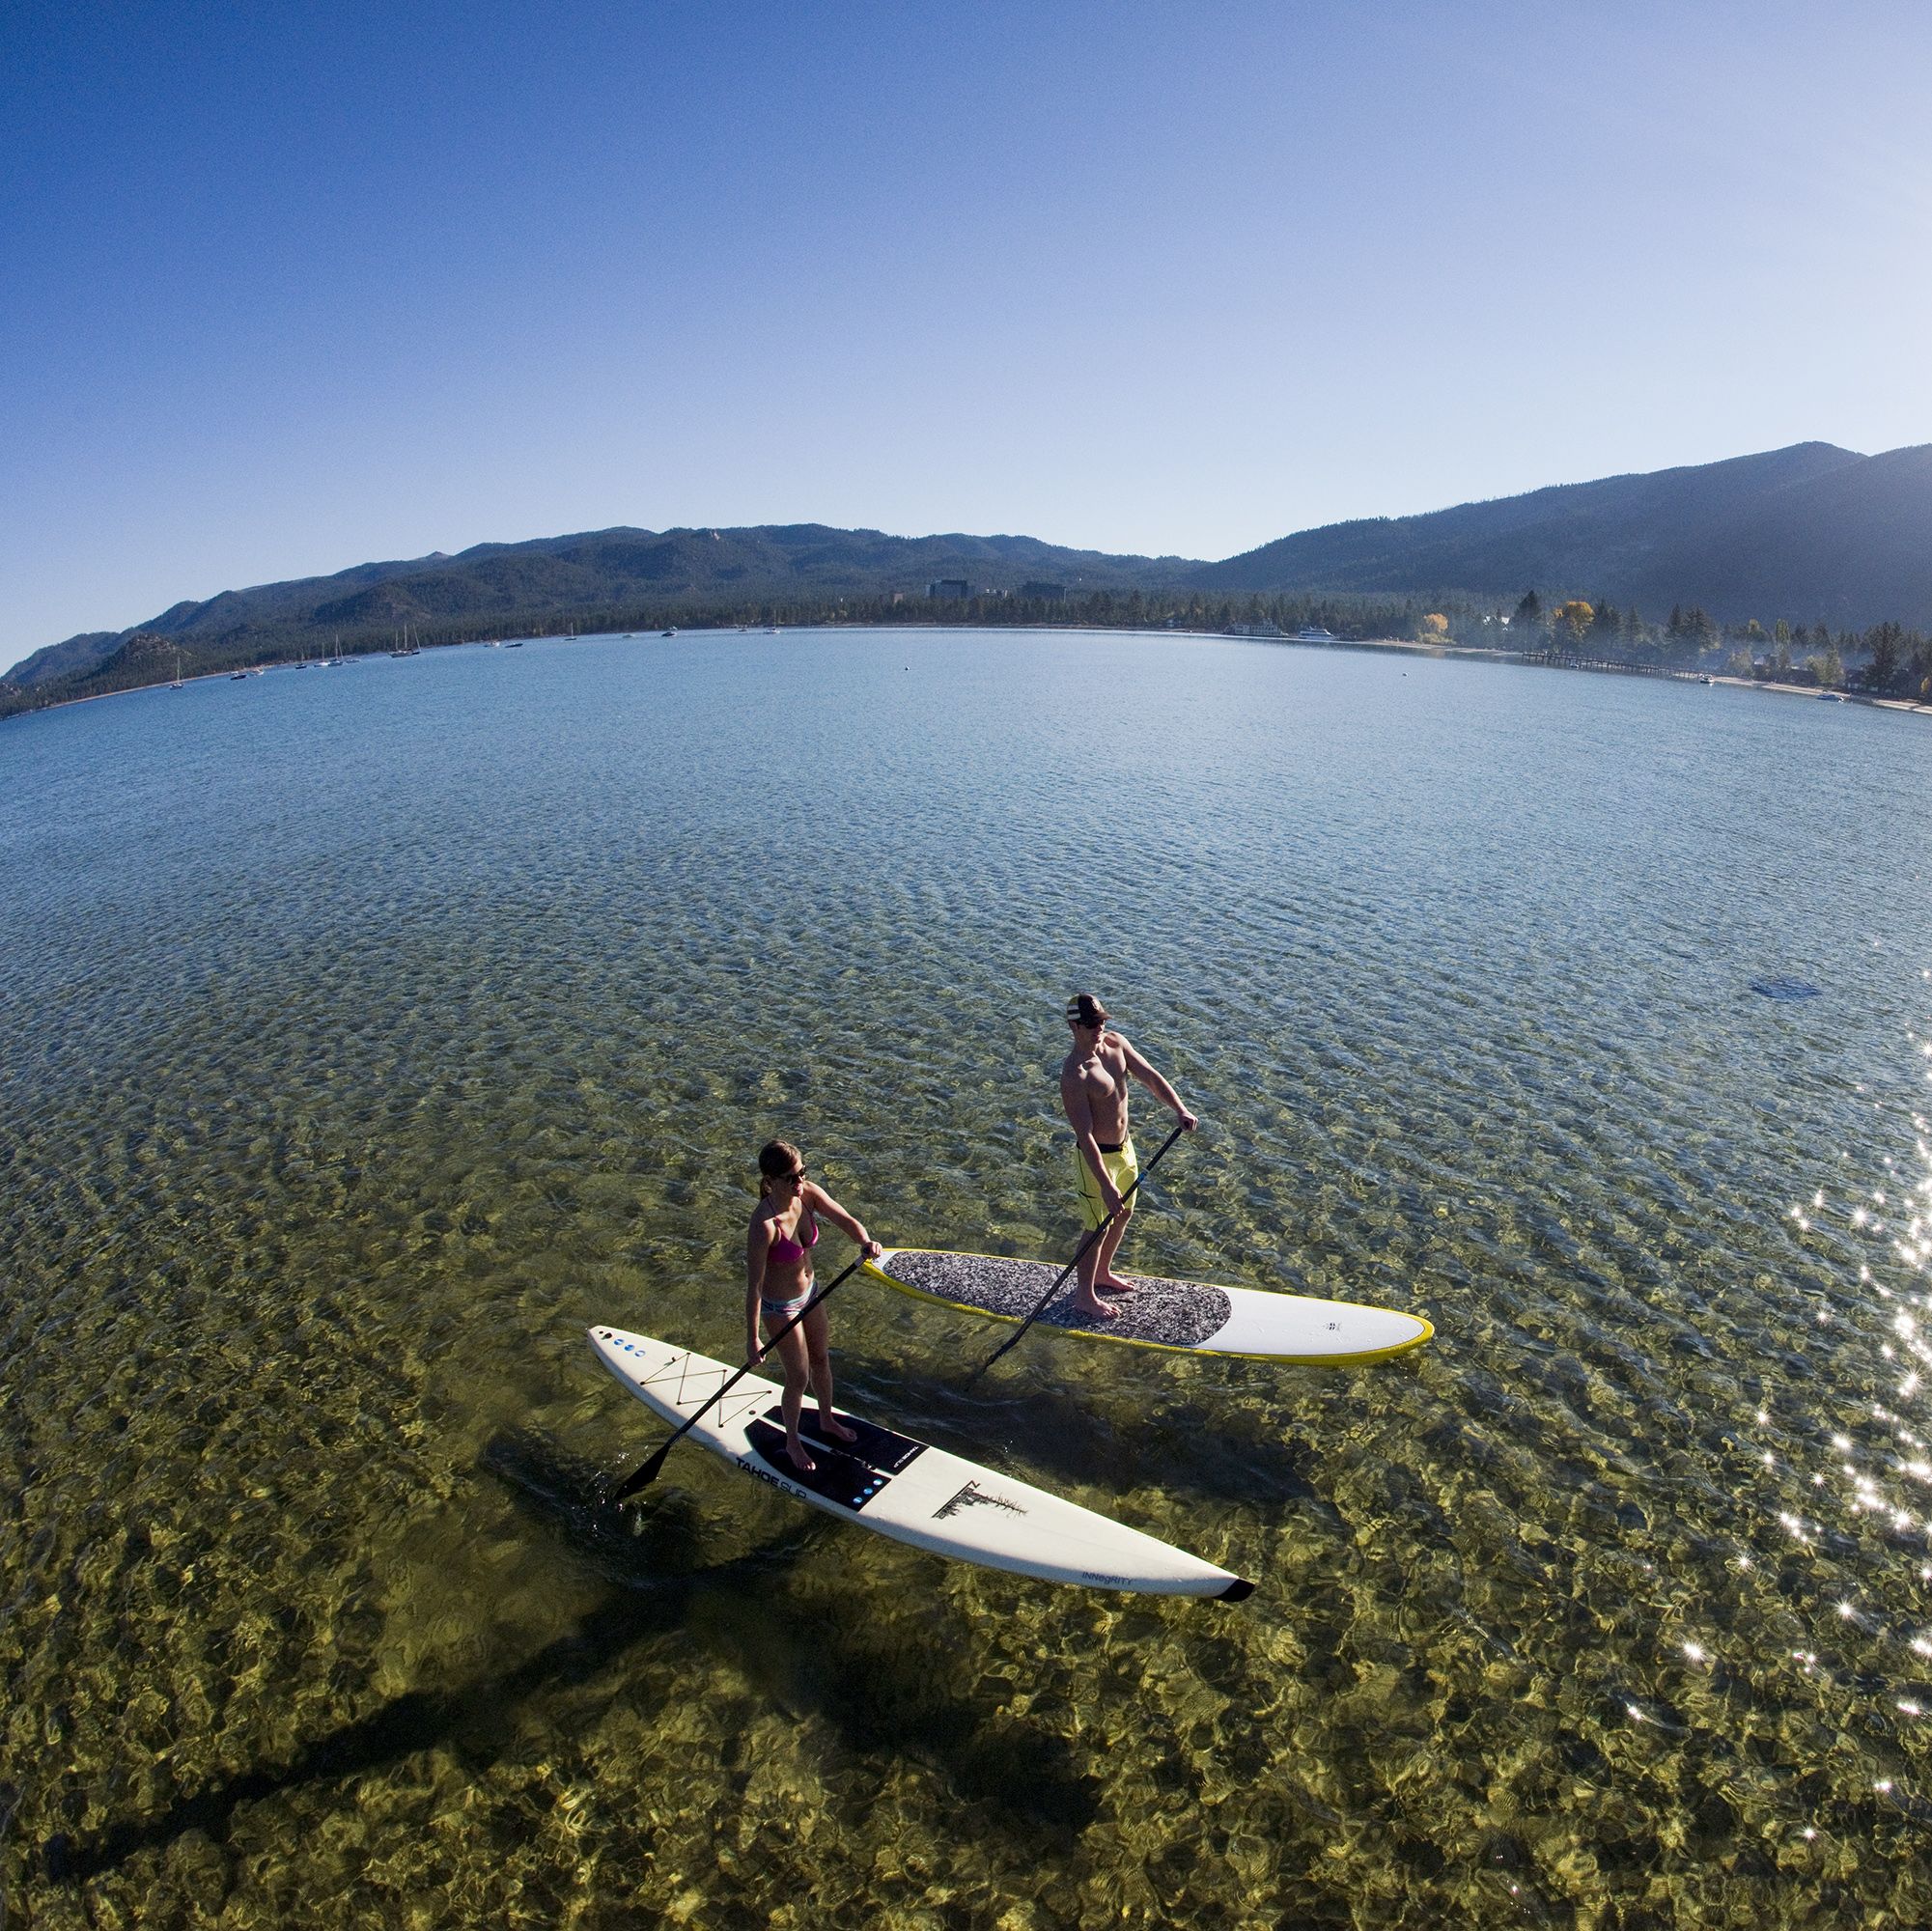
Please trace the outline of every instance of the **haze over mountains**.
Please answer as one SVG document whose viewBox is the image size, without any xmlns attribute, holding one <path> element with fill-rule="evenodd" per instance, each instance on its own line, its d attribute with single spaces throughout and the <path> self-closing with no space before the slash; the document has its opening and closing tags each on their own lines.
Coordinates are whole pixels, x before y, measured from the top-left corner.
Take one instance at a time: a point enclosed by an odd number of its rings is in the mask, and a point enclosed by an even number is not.
<svg viewBox="0 0 1932 1931">
<path fill-rule="evenodd" d="M 473 634 L 582 614 L 750 607 L 761 602 L 906 599 L 921 604 L 930 580 L 964 577 L 975 593 L 1056 583 L 1075 596 L 1101 590 L 1234 598 L 1274 593 L 1462 597 L 1506 605 L 1534 587 L 1547 604 L 1564 597 L 1609 598 L 1659 619 L 1674 604 L 1698 605 L 1722 621 L 1788 619 L 1858 630 L 1888 619 L 1932 630 L 1932 444 L 1869 457 L 1817 441 L 1719 462 L 1565 486 L 1404 518 L 1356 520 L 1302 532 L 1218 563 L 1076 550 L 1022 537 L 899 537 L 809 524 L 738 529 L 608 530 L 355 567 L 331 576 L 269 584 L 179 604 L 128 631 L 84 633 L 33 654 L 9 678 L 17 686 L 87 678 L 123 653 L 179 649 L 204 664 L 239 661 L 254 650 L 384 634 L 401 628 Z"/>
</svg>

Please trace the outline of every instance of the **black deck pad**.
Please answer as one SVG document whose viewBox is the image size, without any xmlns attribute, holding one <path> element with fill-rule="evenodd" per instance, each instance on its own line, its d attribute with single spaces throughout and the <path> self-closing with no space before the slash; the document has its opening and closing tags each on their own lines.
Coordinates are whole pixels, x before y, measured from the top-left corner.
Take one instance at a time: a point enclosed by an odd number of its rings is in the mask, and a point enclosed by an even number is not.
<svg viewBox="0 0 1932 1931">
<path fill-rule="evenodd" d="M 853 1443 L 834 1442 L 824 1431 L 815 1408 L 808 1405 L 801 1415 L 800 1432 L 810 1445 L 824 1441 L 830 1451 L 855 1459 L 883 1473 L 898 1474 L 926 1448 L 926 1444 L 834 1408 L 835 1417 L 856 1433 L 857 1440 Z M 774 1405 L 763 1419 L 783 1429 L 783 1407 Z"/>
<path fill-rule="evenodd" d="M 1070 1277 L 1039 1319 L 1041 1325 L 1180 1348 L 1201 1345 L 1227 1324 L 1233 1308 L 1225 1292 L 1214 1286 L 1125 1275 L 1137 1284 L 1132 1293 L 1101 1295 L 1120 1311 L 1114 1321 L 1096 1320 L 1074 1311 L 1077 1279 Z M 903 1251 L 894 1253 L 885 1272 L 914 1290 L 992 1314 L 1022 1319 L 1031 1312 L 1061 1269 L 1044 1262 L 952 1253 Z"/>
<path fill-rule="evenodd" d="M 747 1424 L 746 1435 L 759 1458 L 794 1482 L 857 1514 L 889 1483 L 891 1476 L 850 1455 L 810 1441 L 806 1444 L 817 1466 L 810 1472 L 797 1469 L 787 1452 L 784 1428 L 760 1418 Z"/>
</svg>

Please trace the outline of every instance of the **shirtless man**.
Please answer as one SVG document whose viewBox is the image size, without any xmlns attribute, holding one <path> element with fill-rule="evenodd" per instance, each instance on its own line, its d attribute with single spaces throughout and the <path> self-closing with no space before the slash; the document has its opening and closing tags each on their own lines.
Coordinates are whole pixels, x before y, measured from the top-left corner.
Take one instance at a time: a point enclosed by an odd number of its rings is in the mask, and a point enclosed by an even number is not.
<svg viewBox="0 0 1932 1931">
<path fill-rule="evenodd" d="M 1114 1293 L 1131 1292 L 1134 1284 L 1113 1273 L 1112 1263 L 1134 1204 L 1122 1196 L 1139 1173 L 1129 1126 L 1129 1077 L 1136 1078 L 1175 1113 L 1183 1128 L 1191 1132 L 1198 1122 L 1167 1082 L 1122 1035 L 1108 1029 L 1108 1013 L 1094 995 L 1082 992 L 1070 1001 L 1065 1014 L 1076 1043 L 1061 1066 L 1061 1103 L 1075 1134 L 1081 1207 L 1086 1229 L 1107 1228 L 1079 1257 L 1075 1309 L 1091 1318 L 1113 1319 L 1118 1308 L 1099 1298 L 1099 1287 Z"/>
</svg>

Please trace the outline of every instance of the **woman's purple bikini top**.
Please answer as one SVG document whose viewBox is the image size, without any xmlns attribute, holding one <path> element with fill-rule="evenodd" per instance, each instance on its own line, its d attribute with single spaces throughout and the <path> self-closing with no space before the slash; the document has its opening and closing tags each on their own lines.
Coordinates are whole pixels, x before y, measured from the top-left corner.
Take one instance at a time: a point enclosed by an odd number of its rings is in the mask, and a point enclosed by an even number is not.
<svg viewBox="0 0 1932 1931">
<path fill-rule="evenodd" d="M 768 1266 L 788 1267 L 801 1260 L 808 1249 L 816 1246 L 819 1237 L 819 1229 L 815 1219 L 807 1214 L 800 1217 L 809 1228 L 809 1239 L 802 1244 L 789 1236 L 781 1234 L 772 1241 L 769 1249 Z"/>
</svg>

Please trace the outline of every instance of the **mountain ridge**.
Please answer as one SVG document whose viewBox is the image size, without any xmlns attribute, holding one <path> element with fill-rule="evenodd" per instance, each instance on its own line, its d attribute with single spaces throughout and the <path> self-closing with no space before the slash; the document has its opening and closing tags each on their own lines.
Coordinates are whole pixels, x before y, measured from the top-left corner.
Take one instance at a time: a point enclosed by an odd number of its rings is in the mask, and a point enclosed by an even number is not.
<svg viewBox="0 0 1932 1931">
<path fill-rule="evenodd" d="M 963 614 L 963 605 L 927 602 L 928 582 L 965 578 L 972 591 L 1013 597 L 1049 583 L 1078 599 L 1105 592 L 1162 599 L 1281 596 L 1462 600 L 1504 605 L 1533 587 L 1545 598 L 1609 598 L 1655 616 L 1672 605 L 1697 605 L 1722 622 L 1784 618 L 1852 630 L 1889 620 L 1932 630 L 1932 443 L 1869 455 L 1812 440 L 1738 458 L 1570 483 L 1399 518 L 1357 518 L 1299 531 L 1216 563 L 1067 547 L 1030 537 L 952 532 L 910 537 L 809 522 L 655 531 L 629 525 L 355 565 L 335 574 L 269 582 L 179 602 L 128 630 L 82 632 L 29 655 L 7 677 L 14 690 L 78 684 L 100 674 L 136 639 L 160 638 L 212 667 L 261 653 L 301 654 L 344 632 L 371 643 L 404 627 L 454 636 L 512 625 L 614 620 L 627 629 L 689 608 L 716 614 L 792 603 L 834 612 L 847 601 L 938 616 Z"/>
<path fill-rule="evenodd" d="M 1698 556 L 1722 525 L 1765 509 L 1784 492 L 1872 459 L 1818 441 L 1710 463 L 1600 478 L 1392 518 L 1361 518 L 1302 531 L 1207 568 L 1193 579 L 1199 587 L 1227 590 L 1430 591 L 1449 588 L 1499 596 L 1522 589 L 1612 595 L 1626 601 L 1702 602 L 1697 556 L 1659 563 L 1689 518 L 1702 531 Z"/>
</svg>

